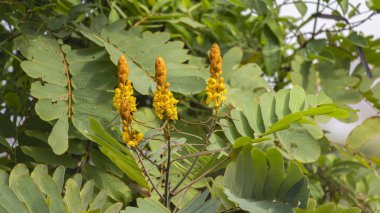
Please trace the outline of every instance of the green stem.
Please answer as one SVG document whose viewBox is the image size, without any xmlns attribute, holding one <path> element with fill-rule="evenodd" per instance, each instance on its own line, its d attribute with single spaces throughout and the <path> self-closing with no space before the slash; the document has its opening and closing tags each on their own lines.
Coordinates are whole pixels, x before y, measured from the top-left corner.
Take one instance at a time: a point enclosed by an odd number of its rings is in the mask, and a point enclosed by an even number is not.
<svg viewBox="0 0 380 213">
<path fill-rule="evenodd" d="M 167 152 L 168 150 L 167 156 L 168 154 L 167 159 L 166 173 L 165 184 L 165 193 L 164 195 L 166 207 L 170 209 L 171 198 L 170 191 L 170 179 L 169 181 L 170 175 L 171 158 L 171 154 L 170 135 L 170 125 L 167 123 L 166 122 L 164 129 L 164 134 L 165 140 L 167 143 Z"/>
</svg>

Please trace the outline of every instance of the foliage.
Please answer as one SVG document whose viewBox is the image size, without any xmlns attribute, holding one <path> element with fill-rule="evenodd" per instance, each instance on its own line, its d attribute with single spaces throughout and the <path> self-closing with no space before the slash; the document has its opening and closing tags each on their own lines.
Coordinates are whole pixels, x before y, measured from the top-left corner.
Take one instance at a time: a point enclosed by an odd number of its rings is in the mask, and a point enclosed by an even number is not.
<svg viewBox="0 0 380 213">
<path fill-rule="evenodd" d="M 121 202 L 112 204 L 106 203 L 107 199 L 107 194 L 104 190 L 94 194 L 94 181 L 90 180 L 84 183 L 81 190 L 82 180 L 82 176 L 78 174 L 64 182 L 65 168 L 61 166 L 56 169 L 51 177 L 48 173 L 48 168 L 44 165 L 37 165 L 30 175 L 28 168 L 23 164 L 17 164 L 12 170 L 9 175 L 4 171 L 0 169 L 2 181 L 0 187 L 1 192 L 0 203 L 1 212 L 80 212 L 86 211 L 109 212 L 119 212 L 123 206 Z"/>
<path fill-rule="evenodd" d="M 224 179 L 225 190 L 230 200 L 235 201 L 243 210 L 252 211 L 262 211 L 264 210 L 272 212 L 291 212 L 293 207 L 300 205 L 301 208 L 305 208 L 307 204 L 307 200 L 309 196 L 308 182 L 308 178 L 302 174 L 301 170 L 295 162 L 290 162 L 287 175 L 285 173 L 284 162 L 280 152 L 274 148 L 269 148 L 265 153 L 258 149 L 246 145 L 237 158 L 236 162 L 231 162 L 227 167 Z"/>
<path fill-rule="evenodd" d="M 368 0 L 365 5 L 346 0 L 303 1 L 239 0 L 230 1 L 212 0 L 191 1 L 187 0 L 166 1 L 156 0 L 91 1 L 60 0 L 56 1 L 0 1 L 0 212 L 93 212 L 231 212 L 235 211 L 310 212 L 373 212 L 380 209 L 380 183 L 379 178 L 380 156 L 378 150 L 379 118 L 375 116 L 355 127 L 345 142 L 339 143 L 329 139 L 327 132 L 335 133 L 338 129 L 322 129 L 319 125 L 333 118 L 350 124 L 358 119 L 357 112 L 352 105 L 364 100 L 380 110 L 380 86 L 379 39 L 359 31 L 357 27 L 378 14 L 380 7 L 379 1 Z M 122 142 L 123 127 L 119 114 L 112 107 L 113 90 L 117 87 L 117 62 L 122 53 L 126 57 L 138 107 L 131 121 L 134 130 L 145 135 L 137 147 L 133 148 Z M 152 108 L 153 93 L 156 89 L 155 60 L 160 55 L 167 65 L 167 81 L 174 96 L 179 102 L 173 109 L 178 110 L 179 119 L 175 122 L 157 119 Z M 207 60 L 209 48 L 215 43 L 219 44 L 222 55 L 222 80 L 214 76 L 227 92 L 225 102 L 220 106 L 206 105 L 209 74 L 209 68 L 215 69 L 217 64 Z M 300 13 L 290 17 L 281 14 L 291 6 Z M 332 22 L 330 27 L 317 25 L 323 18 Z M 304 30 L 309 25 L 314 26 L 310 32 Z"/>
</svg>

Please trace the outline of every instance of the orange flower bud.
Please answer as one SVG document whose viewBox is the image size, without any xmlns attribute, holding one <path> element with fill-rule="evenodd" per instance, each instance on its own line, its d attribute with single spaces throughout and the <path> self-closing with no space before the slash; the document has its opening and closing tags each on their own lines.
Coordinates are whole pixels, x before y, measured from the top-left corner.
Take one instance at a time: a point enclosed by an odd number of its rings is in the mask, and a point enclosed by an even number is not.
<svg viewBox="0 0 380 213">
<path fill-rule="evenodd" d="M 158 57 L 156 58 L 155 67 L 155 71 L 156 69 L 155 76 L 155 80 L 158 86 L 163 86 L 167 79 L 167 68 L 165 63 L 162 57 Z"/>
<path fill-rule="evenodd" d="M 127 61 L 124 55 L 121 55 L 118 61 L 118 78 L 120 83 L 125 84 L 127 82 L 129 75 L 129 69 Z"/>
</svg>

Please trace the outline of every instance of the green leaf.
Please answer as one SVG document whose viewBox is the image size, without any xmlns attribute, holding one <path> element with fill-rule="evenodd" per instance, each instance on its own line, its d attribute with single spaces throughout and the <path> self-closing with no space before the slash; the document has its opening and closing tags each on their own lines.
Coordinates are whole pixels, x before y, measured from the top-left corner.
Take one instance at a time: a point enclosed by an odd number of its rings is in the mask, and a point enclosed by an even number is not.
<svg viewBox="0 0 380 213">
<path fill-rule="evenodd" d="M 93 194 L 94 188 L 94 181 L 92 180 L 88 180 L 90 181 L 87 181 L 80 192 L 80 198 L 82 202 L 82 207 L 83 209 L 87 209 L 88 205 L 89 205 Z"/>
<path fill-rule="evenodd" d="M 303 129 L 293 127 L 285 131 L 278 132 L 276 133 L 279 139 L 284 145 L 284 147 L 290 155 L 295 159 L 305 163 L 315 162 L 320 155 L 321 150 L 318 142 L 310 133 Z"/>
<path fill-rule="evenodd" d="M 223 75 L 226 81 L 227 82 L 231 80 L 232 81 L 233 74 L 237 68 L 241 61 L 243 56 L 243 52 L 241 48 L 239 47 L 232 47 L 228 52 L 224 54 L 223 59 L 223 66 L 222 64 Z"/>
<path fill-rule="evenodd" d="M 49 83 L 46 83 L 42 85 L 41 82 L 36 81 L 32 83 L 31 88 L 31 95 L 39 99 L 50 99 L 53 101 L 59 101 L 57 100 L 63 101 L 67 101 L 68 97 L 67 89 L 58 85 Z"/>
<path fill-rule="evenodd" d="M 263 121 L 261 108 L 258 102 L 254 99 L 253 100 L 249 100 L 245 102 L 243 111 L 248 121 L 250 126 L 254 131 L 258 133 L 262 133 L 265 132 L 264 121 Z"/>
<path fill-rule="evenodd" d="M 35 78 L 42 78 L 42 80 L 47 82 L 56 84 L 65 87 L 67 84 L 67 79 L 65 75 L 65 69 L 61 60 L 63 56 L 59 45 L 56 40 L 50 37 L 44 37 L 40 36 L 35 39 L 31 39 L 25 44 L 24 44 L 20 50 L 21 52 L 28 60 L 21 62 L 20 66 L 30 77 Z"/>
<path fill-rule="evenodd" d="M 281 154 L 277 149 L 271 148 L 266 151 L 266 156 L 268 163 L 269 170 L 268 171 L 268 180 L 266 184 L 266 191 L 264 191 L 265 197 L 268 199 L 275 199 L 277 195 L 277 192 L 285 175 L 284 161 Z"/>
<path fill-rule="evenodd" d="M 310 94 L 314 94 L 317 93 L 317 73 L 312 64 L 310 61 L 306 61 L 300 56 L 296 55 L 294 59 L 291 64 L 292 70 L 291 74 L 292 82 L 296 85 L 300 86 L 305 89 L 306 93 Z"/>
<path fill-rule="evenodd" d="M 69 211 L 72 212 L 82 212 L 83 210 L 82 204 L 81 202 L 80 191 L 79 187 L 77 183 L 74 179 L 71 178 L 67 180 L 65 187 L 66 192 L 65 195 L 65 202 Z"/>
<path fill-rule="evenodd" d="M 306 13 L 308 8 L 307 7 L 305 3 L 301 1 L 297 1 L 296 3 L 295 1 L 295 5 L 299 13 L 303 16 L 305 16 Z"/>
<path fill-rule="evenodd" d="M 262 31 L 261 40 L 263 41 L 264 45 L 262 49 L 262 53 L 266 70 L 265 70 L 268 75 L 273 75 L 280 68 L 282 61 L 281 47 L 278 40 L 272 31 L 268 26 L 265 26 Z"/>
<path fill-rule="evenodd" d="M 356 149 L 360 147 L 374 139 L 380 135 L 380 117 L 371 117 L 364 121 L 361 125 L 354 128 L 348 137 L 347 141 L 346 143 L 348 147 Z"/>
<path fill-rule="evenodd" d="M 214 199 L 211 199 L 207 201 L 206 200 L 209 194 L 208 190 L 206 190 L 196 196 L 194 196 L 190 202 L 184 207 L 179 210 L 178 213 L 191 213 L 195 212 L 200 213 L 214 213 L 219 206 L 221 202 Z"/>
<path fill-rule="evenodd" d="M 342 0 L 338 1 L 338 2 L 342 10 L 343 14 L 346 14 L 348 10 L 349 2 L 348 0 Z"/>
<path fill-rule="evenodd" d="M 29 212 L 26 208 L 17 197 L 10 187 L 3 183 L 0 183 L 0 192 L 1 190 L 0 197 L 0 207 L 4 208 L 7 212 L 16 212 L 25 213 Z"/>
<path fill-rule="evenodd" d="M 68 135 L 69 125 L 68 120 L 66 117 L 62 117 L 58 119 L 58 120 L 55 124 L 49 136 L 48 141 L 49 144 L 52 148 L 54 153 L 58 155 L 60 155 L 66 152 L 68 148 Z"/>
<path fill-rule="evenodd" d="M 270 125 L 274 124 L 277 120 L 275 109 L 276 105 L 275 104 L 275 97 L 273 93 L 265 93 L 265 94 L 261 96 L 260 103 L 261 112 L 264 124 L 264 125 L 267 129 Z"/>
<path fill-rule="evenodd" d="M 0 145 L 2 145 L 7 148 L 9 148 L 7 149 L 11 148 L 10 144 L 8 142 L 4 137 L 0 135 Z"/>
<path fill-rule="evenodd" d="M 362 36 L 354 32 L 352 33 L 346 38 L 347 40 L 355 45 L 366 48 L 367 46 L 368 48 L 368 44 L 365 38 Z"/>
<path fill-rule="evenodd" d="M 105 213 L 119 213 L 123 206 L 123 203 L 119 202 L 117 203 L 116 203 L 108 207 L 104 212 Z"/>
<path fill-rule="evenodd" d="M 290 110 L 294 113 L 295 112 L 303 111 L 304 107 L 304 103 L 306 99 L 306 94 L 304 90 L 300 87 L 298 86 L 294 86 L 290 91 L 289 106 Z"/>
<path fill-rule="evenodd" d="M 54 165 L 62 165 L 69 168 L 75 168 L 77 165 L 77 161 L 69 155 L 67 154 L 61 155 L 57 155 L 53 153 L 52 153 L 50 149 L 38 147 L 28 146 L 21 146 L 21 148 L 22 152 L 31 157 L 37 162 L 39 162 Z"/>
<path fill-rule="evenodd" d="M 113 199 L 117 201 L 121 201 L 122 203 L 127 204 L 131 202 L 133 197 L 132 198 L 132 193 L 130 188 L 120 179 L 111 174 L 102 171 L 95 167 L 88 165 L 86 165 L 83 170 L 84 175 L 87 179 L 92 178 L 95 182 L 96 187 L 102 190 L 105 190 L 109 196 Z"/>
<path fill-rule="evenodd" d="M 38 189 L 37 185 L 34 183 L 32 178 L 28 176 L 24 175 L 19 178 L 13 189 L 21 200 L 25 203 L 29 211 L 32 212 L 38 213 L 49 212 L 49 211 L 45 203 L 41 193 Z"/>
<path fill-rule="evenodd" d="M 249 124 L 246 118 L 242 112 L 238 110 L 234 109 L 229 113 L 231 113 L 231 117 L 234 124 L 238 132 L 243 136 L 247 136 L 254 137 L 252 129 L 249 126 Z"/>
<path fill-rule="evenodd" d="M 9 185 L 12 190 L 17 183 L 19 178 L 23 176 L 27 176 L 29 175 L 29 171 L 27 167 L 23 164 L 17 164 L 12 170 L 9 177 Z"/>
<path fill-rule="evenodd" d="M 64 199 L 61 194 L 64 178 L 64 167 L 58 167 L 54 173 L 53 177 L 49 176 L 48 173 L 47 166 L 43 165 L 37 165 L 30 176 L 27 167 L 23 164 L 17 164 L 11 172 L 9 179 L 9 187 L 6 182 L 0 182 L 0 210 L 12 212 L 64 212 L 68 211 L 73 212 L 81 212 L 87 208 L 89 202 L 92 200 L 97 204 L 91 204 L 89 211 L 92 210 L 98 212 L 104 209 L 105 202 L 107 198 L 107 194 L 101 191 L 93 200 L 94 181 L 90 180 L 84 185 L 83 189 L 79 192 L 82 179 L 81 175 L 77 173 L 73 178 L 68 178 L 64 192 Z M 112 201 L 107 204 L 107 206 L 112 205 Z M 118 203 L 114 209 L 118 206 L 122 207 Z"/>
<path fill-rule="evenodd" d="M 269 148 L 265 154 L 260 150 L 249 146 L 245 146 L 238 156 L 237 160 L 230 163 L 226 168 L 224 180 L 225 192 L 230 199 L 238 204 L 241 209 L 248 211 L 261 212 L 265 211 L 276 212 L 291 212 L 293 208 L 299 205 L 298 200 L 303 208 L 306 206 L 305 200 L 307 201 L 309 194 L 307 177 L 300 173 L 301 171 L 295 163 L 291 162 L 287 175 L 285 175 L 284 163 L 281 154 L 274 148 Z"/>
<path fill-rule="evenodd" d="M 262 137 L 263 138 L 257 138 L 253 139 L 249 137 L 240 137 L 236 139 L 233 145 L 233 148 L 237 148 L 242 147 L 249 143 L 256 143 L 268 140 L 270 140 L 270 138 L 266 138 Z"/>
<path fill-rule="evenodd" d="M 48 121 L 66 117 L 67 120 L 67 118 L 68 106 L 67 102 L 63 101 L 52 102 L 51 100 L 45 99 L 41 99 L 36 103 L 35 108 L 35 109 L 37 113 L 43 120 Z"/>
<path fill-rule="evenodd" d="M 144 213 L 148 212 L 163 213 L 170 213 L 170 210 L 164 207 L 162 204 L 155 200 L 150 198 L 137 198 L 137 202 L 138 208 L 134 207 L 128 207 L 124 210 L 119 213 Z"/>
<path fill-rule="evenodd" d="M 204 91 L 204 90 L 206 86 L 206 82 L 202 78 L 194 76 L 188 76 L 184 77 L 172 77 L 168 78 L 168 82 L 170 82 L 170 89 L 171 91 L 183 94 L 196 94 L 201 92 Z"/>
<path fill-rule="evenodd" d="M 62 202 L 61 192 L 59 189 L 60 186 L 57 186 L 53 179 L 49 176 L 45 175 L 41 177 L 41 180 L 39 184 L 39 187 L 42 192 L 48 196 L 49 200 L 49 208 L 50 212 L 61 212 L 66 211 L 63 201 Z"/>
<path fill-rule="evenodd" d="M 307 206 L 307 208 L 305 209 L 296 208 L 295 211 L 297 213 L 341 213 L 360 213 L 361 211 L 360 209 L 355 207 L 351 207 L 346 209 L 340 209 L 335 206 L 337 205 L 331 202 L 326 203 L 318 207 L 317 208 L 317 204 L 316 200 L 310 198 L 308 201 Z"/>
<path fill-rule="evenodd" d="M 174 78 L 175 87 L 175 92 L 181 92 L 184 94 L 193 94 L 202 91 L 201 85 L 205 85 L 204 81 L 205 80 L 199 77 L 204 76 L 198 72 L 203 69 L 198 66 L 184 64 L 189 58 L 187 51 L 183 48 L 184 44 L 178 41 L 170 42 L 170 35 L 167 33 L 162 33 L 158 32 L 154 34 L 148 31 L 143 33 L 141 37 L 129 35 L 129 39 L 125 39 L 124 31 L 111 32 L 104 29 L 101 36 L 106 49 L 110 55 L 113 62 L 117 65 L 117 61 L 121 54 L 126 55 L 130 70 L 129 78 L 133 82 L 135 90 L 140 93 L 146 95 L 150 93 L 155 87 L 154 77 L 155 73 L 154 66 L 155 60 L 157 56 L 161 56 L 167 62 L 168 72 L 168 79 Z M 191 78 L 186 78 L 186 84 L 180 83 L 178 78 L 183 77 L 181 78 L 192 76 Z"/>
<path fill-rule="evenodd" d="M 57 186 L 60 193 L 62 193 L 63 184 L 64 184 L 65 168 L 63 166 L 59 166 L 59 168 L 58 166 L 54 172 L 53 177 L 53 179 Z"/>
<path fill-rule="evenodd" d="M 220 122 L 222 129 L 225 135 L 230 142 L 232 144 L 233 144 L 235 140 L 239 135 L 239 134 L 233 124 L 233 123 L 226 119 L 221 119 Z"/>
<path fill-rule="evenodd" d="M 20 102 L 19 95 L 18 97 L 17 93 L 13 92 L 9 92 L 7 93 L 6 93 L 4 98 L 7 105 L 8 106 L 17 110 L 18 110 L 18 107 L 19 109 L 21 103 Z"/>
<path fill-rule="evenodd" d="M 251 91 L 261 87 L 266 88 L 270 88 L 270 87 L 267 82 L 261 76 L 263 73 L 259 66 L 258 65 L 253 63 L 248 63 L 250 64 L 245 64 L 235 70 L 231 71 L 232 75 L 230 77 L 230 82 L 231 86 L 236 88 L 240 88 L 243 90 L 249 90 Z M 224 76 L 224 71 L 223 74 Z"/>
<path fill-rule="evenodd" d="M 101 208 L 105 203 L 107 200 L 107 192 L 103 190 L 99 192 L 90 205 L 89 209 L 88 209 L 89 211 L 93 210 L 94 211 L 98 209 L 102 209 Z"/>
<path fill-rule="evenodd" d="M 1 126 L 0 131 L 0 135 L 4 137 L 4 138 L 13 137 L 15 134 L 15 128 L 10 119 L 11 118 L 5 115 L 0 113 L 0 120 Z"/>
<path fill-rule="evenodd" d="M 275 103 L 276 101 L 275 108 L 276 116 L 280 119 L 284 117 L 286 115 L 291 113 L 289 106 L 289 100 L 290 94 L 289 90 L 282 89 L 276 93 L 275 98 Z"/>
<path fill-rule="evenodd" d="M 149 188 L 147 181 L 146 181 L 142 171 L 138 165 L 135 158 L 131 152 L 127 148 L 122 145 L 106 131 L 98 121 L 90 117 L 89 122 L 90 130 L 85 130 L 84 132 L 86 137 L 95 142 L 100 146 L 100 150 L 117 166 L 131 179 L 136 182 L 141 186 L 145 188 Z"/>
</svg>

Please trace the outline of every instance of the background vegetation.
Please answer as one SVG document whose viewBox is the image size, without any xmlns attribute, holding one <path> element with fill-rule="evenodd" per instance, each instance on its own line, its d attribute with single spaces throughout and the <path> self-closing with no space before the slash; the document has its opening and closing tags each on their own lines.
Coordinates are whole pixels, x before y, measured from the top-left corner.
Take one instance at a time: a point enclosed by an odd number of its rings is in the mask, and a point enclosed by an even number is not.
<svg viewBox="0 0 380 213">
<path fill-rule="evenodd" d="M 380 2 L 376 0 L 367 1 L 367 11 L 361 11 L 355 1 L 341 0 L 286 1 L 258 0 L 235 0 L 229 1 L 153 0 L 91 1 L 60 0 L 56 1 L 0 1 L 0 80 L 0 212 L 135 212 L 232 212 L 236 211 L 267 212 L 374 212 L 380 209 L 380 156 L 370 156 L 361 152 L 361 147 L 380 135 L 380 117 L 371 117 L 353 130 L 345 144 L 338 144 L 325 138 L 326 131 L 317 126 L 333 118 L 349 123 L 357 119 L 356 111 L 347 105 L 365 100 L 380 109 L 380 84 L 375 81 L 380 75 L 380 40 L 356 31 L 356 28 L 378 13 Z M 175 97 L 179 100 L 178 108 L 180 120 L 171 124 L 171 170 L 169 175 L 172 192 L 169 204 L 159 197 L 165 190 L 165 166 L 167 162 L 167 146 L 162 141 L 161 123 L 152 112 L 152 93 L 155 89 L 154 74 L 154 61 L 157 56 L 164 57 L 168 67 L 168 79 Z M 118 113 L 112 108 L 113 89 L 117 86 L 117 60 L 121 54 L 125 54 L 130 65 L 130 78 L 133 82 L 138 103 L 134 128 L 146 136 L 137 149 L 130 149 L 121 142 Z M 212 115 L 212 108 L 205 105 L 205 88 L 209 73 L 208 50 L 213 43 L 219 43 L 223 57 L 223 74 L 228 92 L 226 100 L 217 117 Z M 295 5 L 302 17 L 306 14 L 309 6 L 315 4 L 317 9 L 311 16 L 300 19 L 279 16 L 280 8 L 290 4 Z M 334 20 L 334 26 L 317 28 L 316 22 L 322 19 Z M 311 32 L 300 32 L 301 27 L 311 22 L 315 26 Z M 353 22 L 352 18 L 364 14 L 363 20 Z"/>
</svg>

